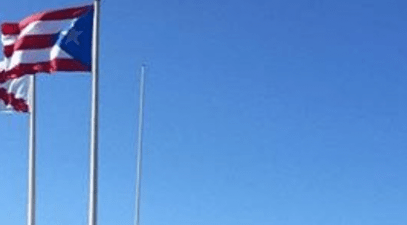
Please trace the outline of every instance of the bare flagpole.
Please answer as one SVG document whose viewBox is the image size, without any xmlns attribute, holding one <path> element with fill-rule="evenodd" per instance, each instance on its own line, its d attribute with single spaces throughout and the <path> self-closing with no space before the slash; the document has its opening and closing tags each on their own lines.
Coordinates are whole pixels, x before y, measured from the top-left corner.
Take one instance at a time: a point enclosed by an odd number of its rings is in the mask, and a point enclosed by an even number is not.
<svg viewBox="0 0 407 225">
<path fill-rule="evenodd" d="M 35 216 L 36 184 L 36 111 L 35 107 L 36 95 L 36 80 L 35 75 L 31 75 L 30 80 L 31 85 L 30 86 L 29 92 L 31 92 L 31 98 L 29 122 L 29 152 L 28 156 L 29 160 L 28 165 L 28 192 L 27 215 L 27 225 L 35 225 Z"/>
<path fill-rule="evenodd" d="M 98 192 L 97 188 L 98 184 L 98 99 L 99 95 L 98 91 L 99 85 L 98 86 L 99 60 L 99 24 L 100 0 L 94 0 L 94 11 L 93 30 L 92 53 L 92 98 L 91 127 L 90 156 L 89 195 L 88 218 L 88 225 L 97 225 L 97 208 Z"/>
<path fill-rule="evenodd" d="M 136 191 L 136 199 L 135 220 L 135 225 L 139 225 L 140 219 L 140 197 L 141 183 L 142 161 L 142 149 L 143 127 L 144 107 L 145 85 L 145 65 L 142 65 L 141 70 L 140 89 L 139 112 L 139 120 L 138 133 L 137 154 L 137 170 Z"/>
</svg>

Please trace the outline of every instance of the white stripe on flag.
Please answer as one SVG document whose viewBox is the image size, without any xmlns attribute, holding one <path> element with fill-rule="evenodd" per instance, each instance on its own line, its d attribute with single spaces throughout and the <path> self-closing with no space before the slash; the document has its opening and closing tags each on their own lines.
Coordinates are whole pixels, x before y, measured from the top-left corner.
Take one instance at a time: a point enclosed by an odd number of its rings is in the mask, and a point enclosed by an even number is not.
<svg viewBox="0 0 407 225">
<path fill-rule="evenodd" d="M 3 44 L 3 46 L 6 46 L 11 45 L 15 43 L 18 37 L 18 35 L 1 35 L 1 40 Z"/>
<path fill-rule="evenodd" d="M 36 21 L 31 23 L 20 32 L 19 38 L 20 38 L 27 35 L 40 35 L 55 34 L 63 30 L 69 29 L 72 24 L 76 19 L 70 19 L 68 20 L 63 20 L 43 21 Z"/>
<path fill-rule="evenodd" d="M 9 70 L 20 64 L 35 63 L 48 62 L 52 60 L 57 58 L 64 59 L 72 59 L 72 57 L 63 50 L 57 45 L 53 46 L 55 47 L 50 48 L 34 50 L 18 50 L 14 52 L 10 60 L 11 60 L 9 66 L 8 64 L 7 70 Z"/>
</svg>

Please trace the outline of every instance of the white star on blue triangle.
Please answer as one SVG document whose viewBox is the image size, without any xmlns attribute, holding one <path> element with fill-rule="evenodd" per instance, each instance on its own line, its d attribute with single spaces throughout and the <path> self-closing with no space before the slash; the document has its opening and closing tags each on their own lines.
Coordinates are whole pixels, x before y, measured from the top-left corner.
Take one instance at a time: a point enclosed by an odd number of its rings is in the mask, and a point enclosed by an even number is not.
<svg viewBox="0 0 407 225">
<path fill-rule="evenodd" d="M 60 37 L 57 44 L 61 47 L 60 48 L 73 57 L 74 59 L 79 61 L 90 68 L 92 63 L 91 54 L 92 39 L 93 25 L 93 8 L 89 6 L 89 10 L 87 13 L 75 20 L 70 28 L 60 33 Z"/>
</svg>

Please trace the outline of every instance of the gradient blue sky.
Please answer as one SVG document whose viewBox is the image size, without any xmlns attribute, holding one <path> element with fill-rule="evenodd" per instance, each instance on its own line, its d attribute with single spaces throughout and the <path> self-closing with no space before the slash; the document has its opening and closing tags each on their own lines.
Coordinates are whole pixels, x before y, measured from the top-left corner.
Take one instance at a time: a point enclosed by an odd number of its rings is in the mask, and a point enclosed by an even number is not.
<svg viewBox="0 0 407 225">
<path fill-rule="evenodd" d="M 102 2 L 101 23 L 100 144 L 99 225 L 125 225 L 133 223 L 134 207 L 136 127 L 137 123 L 139 66 L 145 61 L 148 65 L 141 221 L 145 225 L 293 225 L 407 225 L 407 2 L 400 0 L 346 0 L 338 1 L 316 0 L 218 0 L 196 1 L 174 0 L 106 0 Z M 38 199 L 37 224 L 71 225 L 86 224 L 90 101 L 90 75 L 59 73 L 54 76 L 41 75 L 38 80 Z M 26 201 L 28 118 L 24 115 L 0 115 L 0 224 L 25 225 Z M 14 0 L 1 2 L 0 21 L 19 20 L 33 13 L 48 9 L 75 6 L 83 1 L 44 0 L 38 1 Z"/>
</svg>

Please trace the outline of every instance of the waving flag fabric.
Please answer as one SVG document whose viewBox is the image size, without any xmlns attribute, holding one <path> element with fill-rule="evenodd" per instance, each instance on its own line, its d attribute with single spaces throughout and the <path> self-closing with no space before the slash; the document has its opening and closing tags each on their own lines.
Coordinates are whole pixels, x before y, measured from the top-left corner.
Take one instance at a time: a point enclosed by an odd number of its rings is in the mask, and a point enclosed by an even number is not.
<svg viewBox="0 0 407 225">
<path fill-rule="evenodd" d="M 91 71 L 91 51 L 93 18 L 94 10 L 93 5 L 45 12 L 32 15 L 17 23 L 3 23 L 1 27 L 2 35 L 3 51 L 5 58 L 5 70 L 0 72 L 0 85 L 14 79 L 29 74 L 34 74 L 42 72 L 49 73 L 57 71 Z"/>
<path fill-rule="evenodd" d="M 30 96 L 29 95 L 31 87 L 31 80 L 28 75 L 22 77 L 13 79 L 6 82 L 0 85 L 0 111 L 15 112 L 28 112 L 30 109 L 29 102 L 28 100 Z M 0 62 L 0 72 L 4 71 L 5 61 Z"/>
</svg>

